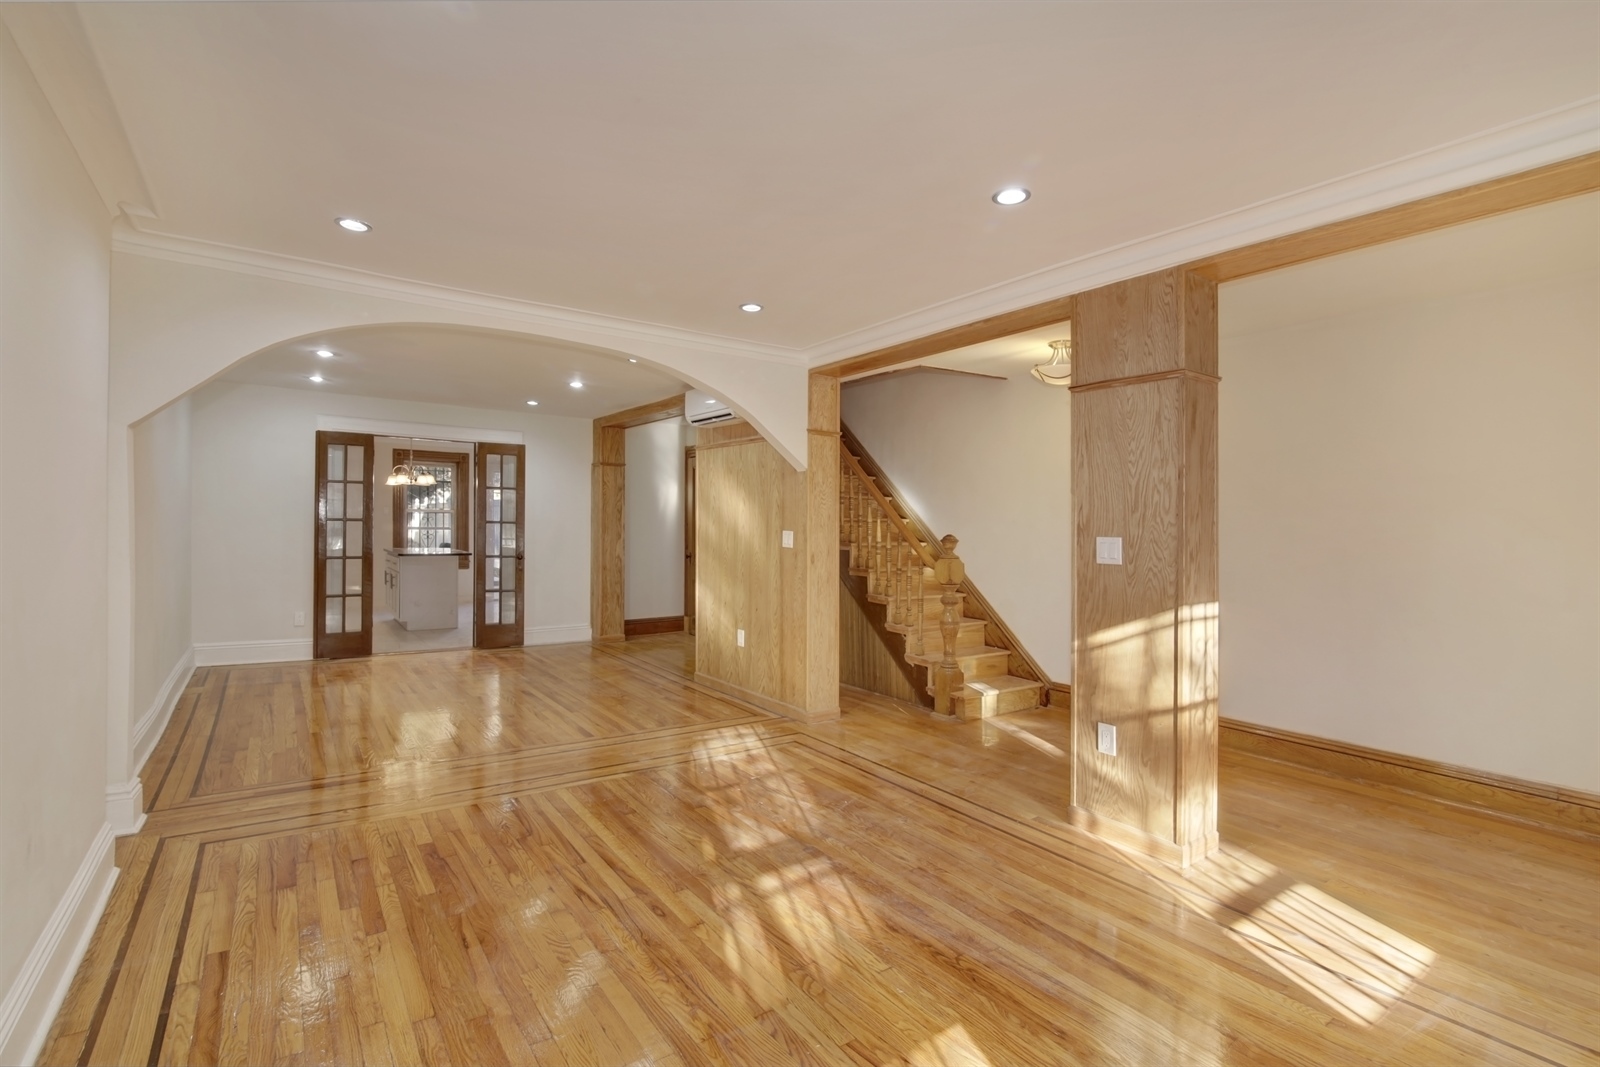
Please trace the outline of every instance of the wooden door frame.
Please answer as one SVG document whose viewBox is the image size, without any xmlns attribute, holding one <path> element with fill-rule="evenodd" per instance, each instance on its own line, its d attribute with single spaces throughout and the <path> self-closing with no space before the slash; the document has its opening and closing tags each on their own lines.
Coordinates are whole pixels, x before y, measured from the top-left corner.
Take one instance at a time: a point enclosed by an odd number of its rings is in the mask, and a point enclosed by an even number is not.
<svg viewBox="0 0 1600 1067">
<path fill-rule="evenodd" d="M 591 509 L 591 638 L 597 642 L 625 641 L 625 468 L 626 458 L 625 431 L 632 427 L 684 417 L 684 394 L 680 394 L 597 418 L 593 423 L 593 455 Z"/>
<path fill-rule="evenodd" d="M 374 581 L 373 576 L 373 487 L 375 464 L 376 434 L 318 429 L 315 433 L 315 451 L 313 493 L 313 657 L 319 659 L 352 658 L 372 655 Z M 362 539 L 362 627 L 359 634 L 328 635 L 325 631 L 326 609 L 326 501 L 327 447 L 334 445 L 360 445 L 364 447 Z"/>
<path fill-rule="evenodd" d="M 684 522 L 685 544 L 684 579 L 684 631 L 691 636 L 695 635 L 697 563 L 695 504 L 697 471 L 697 447 L 692 445 L 685 448 L 684 463 Z"/>
</svg>

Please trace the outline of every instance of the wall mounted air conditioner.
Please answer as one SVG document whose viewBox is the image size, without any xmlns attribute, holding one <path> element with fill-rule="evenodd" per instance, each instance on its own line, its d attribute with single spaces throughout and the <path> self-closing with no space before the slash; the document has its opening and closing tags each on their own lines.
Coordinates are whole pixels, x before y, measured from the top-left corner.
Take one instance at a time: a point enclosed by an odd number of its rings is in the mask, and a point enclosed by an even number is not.
<svg viewBox="0 0 1600 1067">
<path fill-rule="evenodd" d="M 688 422 L 695 426 L 708 425 L 733 420 L 739 417 L 725 402 L 705 392 L 690 389 L 685 395 L 685 415 Z"/>
</svg>

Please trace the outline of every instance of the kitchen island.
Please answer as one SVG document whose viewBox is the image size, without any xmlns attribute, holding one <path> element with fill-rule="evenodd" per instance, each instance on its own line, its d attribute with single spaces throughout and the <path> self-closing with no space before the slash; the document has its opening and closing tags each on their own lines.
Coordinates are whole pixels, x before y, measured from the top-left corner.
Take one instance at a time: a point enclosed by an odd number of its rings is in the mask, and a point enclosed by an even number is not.
<svg viewBox="0 0 1600 1067">
<path fill-rule="evenodd" d="M 385 596 L 396 621 L 407 630 L 454 629 L 458 624 L 458 584 L 459 560 L 470 554 L 464 551 L 443 548 L 439 549 L 386 549 L 384 573 Z"/>
</svg>

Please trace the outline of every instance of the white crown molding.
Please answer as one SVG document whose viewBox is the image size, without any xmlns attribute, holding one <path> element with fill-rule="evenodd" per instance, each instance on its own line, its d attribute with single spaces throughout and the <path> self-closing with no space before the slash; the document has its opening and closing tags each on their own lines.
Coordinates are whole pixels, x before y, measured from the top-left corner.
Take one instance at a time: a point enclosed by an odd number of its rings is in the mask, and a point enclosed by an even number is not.
<svg viewBox="0 0 1600 1067">
<path fill-rule="evenodd" d="M 1600 150 L 1600 96 L 1591 98 L 1362 171 L 1056 265 L 822 342 L 805 350 L 811 367 L 916 339 L 982 319 L 1253 244 L 1540 167 Z"/>
<path fill-rule="evenodd" d="M 116 252 L 230 271 L 379 298 L 398 299 L 446 310 L 495 315 L 538 329 L 592 332 L 621 344 L 671 345 L 678 348 L 796 366 L 805 364 L 806 354 L 801 350 L 690 331 L 684 329 L 415 281 L 291 256 L 157 233 L 121 223 L 114 227 L 112 250 Z"/>
<path fill-rule="evenodd" d="M 70 883 L 39 935 L 17 975 L 0 1002 L 0 1064 L 33 1064 L 38 1056 L 107 903 L 119 871 L 113 865 L 114 836 L 108 823 L 99 829 Z"/>
</svg>

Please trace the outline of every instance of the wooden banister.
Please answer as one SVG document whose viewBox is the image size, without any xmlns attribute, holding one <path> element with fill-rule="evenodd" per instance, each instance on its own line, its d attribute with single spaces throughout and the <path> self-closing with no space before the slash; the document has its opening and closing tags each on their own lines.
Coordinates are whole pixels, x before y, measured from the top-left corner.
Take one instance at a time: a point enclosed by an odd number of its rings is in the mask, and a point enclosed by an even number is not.
<svg viewBox="0 0 1600 1067">
<path fill-rule="evenodd" d="M 865 488 L 871 499 L 876 503 L 891 525 L 916 551 L 925 566 L 933 567 L 938 558 L 910 528 L 871 478 L 865 472 L 858 459 L 847 450 L 841 449 L 841 457 L 847 468 Z"/>
</svg>

